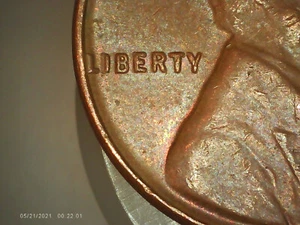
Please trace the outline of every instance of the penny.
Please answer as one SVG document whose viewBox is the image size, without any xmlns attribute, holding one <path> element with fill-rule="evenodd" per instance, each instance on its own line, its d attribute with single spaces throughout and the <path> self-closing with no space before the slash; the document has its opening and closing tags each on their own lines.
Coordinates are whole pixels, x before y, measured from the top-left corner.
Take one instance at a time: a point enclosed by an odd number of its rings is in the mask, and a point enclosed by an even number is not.
<svg viewBox="0 0 300 225">
<path fill-rule="evenodd" d="M 156 0 L 130 1 L 78 0 L 76 4 L 74 27 L 74 63 L 79 86 L 89 117 L 102 146 L 113 163 L 134 188 L 156 207 L 181 224 L 300 224 L 300 15 L 300 2 L 296 0 L 198 0 L 160 1 Z"/>
</svg>

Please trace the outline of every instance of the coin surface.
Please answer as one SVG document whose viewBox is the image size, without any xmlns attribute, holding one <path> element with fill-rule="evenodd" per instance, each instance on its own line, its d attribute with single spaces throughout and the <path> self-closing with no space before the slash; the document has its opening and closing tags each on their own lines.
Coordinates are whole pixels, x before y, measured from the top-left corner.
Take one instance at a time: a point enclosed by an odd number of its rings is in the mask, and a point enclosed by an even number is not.
<svg viewBox="0 0 300 225">
<path fill-rule="evenodd" d="M 162 211 L 182 224 L 300 224 L 300 36 L 300 0 L 164 0 L 127 1 L 121 0 L 78 0 L 76 4 L 74 27 L 74 62 L 78 83 L 92 124 L 102 146 L 111 160 L 125 178 L 149 201 Z"/>
</svg>

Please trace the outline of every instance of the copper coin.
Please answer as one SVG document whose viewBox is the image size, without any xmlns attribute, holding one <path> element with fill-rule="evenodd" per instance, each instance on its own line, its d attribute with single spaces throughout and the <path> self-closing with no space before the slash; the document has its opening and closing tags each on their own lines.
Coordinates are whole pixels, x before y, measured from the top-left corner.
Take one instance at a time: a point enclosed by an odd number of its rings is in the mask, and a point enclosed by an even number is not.
<svg viewBox="0 0 300 225">
<path fill-rule="evenodd" d="M 76 5 L 74 27 L 74 59 L 78 82 L 89 117 L 102 146 L 113 163 L 134 188 L 159 209 L 182 224 L 300 224 L 300 25 L 300 0 L 143 0 L 88 0 L 78 0 Z"/>
</svg>

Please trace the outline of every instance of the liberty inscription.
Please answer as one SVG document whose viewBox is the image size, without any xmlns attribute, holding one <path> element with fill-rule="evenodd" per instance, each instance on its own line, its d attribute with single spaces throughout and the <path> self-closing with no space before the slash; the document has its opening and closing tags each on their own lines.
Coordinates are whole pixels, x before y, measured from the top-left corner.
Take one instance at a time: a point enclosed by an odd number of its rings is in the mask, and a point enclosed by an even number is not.
<svg viewBox="0 0 300 225">
<path fill-rule="evenodd" d="M 200 60 L 201 60 L 202 54 L 200 51 L 195 54 L 191 52 L 172 52 L 168 53 L 162 52 L 156 51 L 158 52 L 151 52 L 149 55 L 145 52 L 134 52 L 130 55 L 126 53 L 116 53 L 111 55 L 107 53 L 100 53 L 100 65 L 98 68 L 97 66 L 93 67 L 93 64 L 95 64 L 95 60 L 91 54 L 88 55 L 90 61 L 88 69 L 88 73 L 100 73 L 104 74 L 112 72 L 116 74 L 126 74 L 130 72 L 135 73 L 145 73 L 149 72 L 156 73 L 158 72 L 163 73 L 168 73 L 168 70 L 172 70 L 172 72 L 177 73 L 181 73 L 183 63 L 188 63 L 190 67 L 190 71 L 195 74 L 198 72 Z M 166 64 L 167 60 L 171 60 L 173 67 L 168 69 Z M 112 65 L 112 59 L 114 59 L 114 64 L 113 71 L 111 71 Z M 188 62 L 184 62 L 185 59 Z M 149 65 L 146 65 L 147 61 Z"/>
</svg>

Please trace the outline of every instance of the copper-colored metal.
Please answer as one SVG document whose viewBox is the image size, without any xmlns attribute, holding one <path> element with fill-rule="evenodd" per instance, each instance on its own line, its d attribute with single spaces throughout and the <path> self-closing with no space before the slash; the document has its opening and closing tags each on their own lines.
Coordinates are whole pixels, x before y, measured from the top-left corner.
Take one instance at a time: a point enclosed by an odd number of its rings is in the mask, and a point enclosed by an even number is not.
<svg viewBox="0 0 300 225">
<path fill-rule="evenodd" d="M 121 0 L 78 0 L 76 5 L 74 27 L 74 62 L 79 86 L 92 124 L 103 147 L 111 160 L 127 180 L 149 201 L 172 218 L 183 224 L 300 224 L 300 36 L 300 2 L 296 0 L 164 0 L 127 1 Z"/>
</svg>

